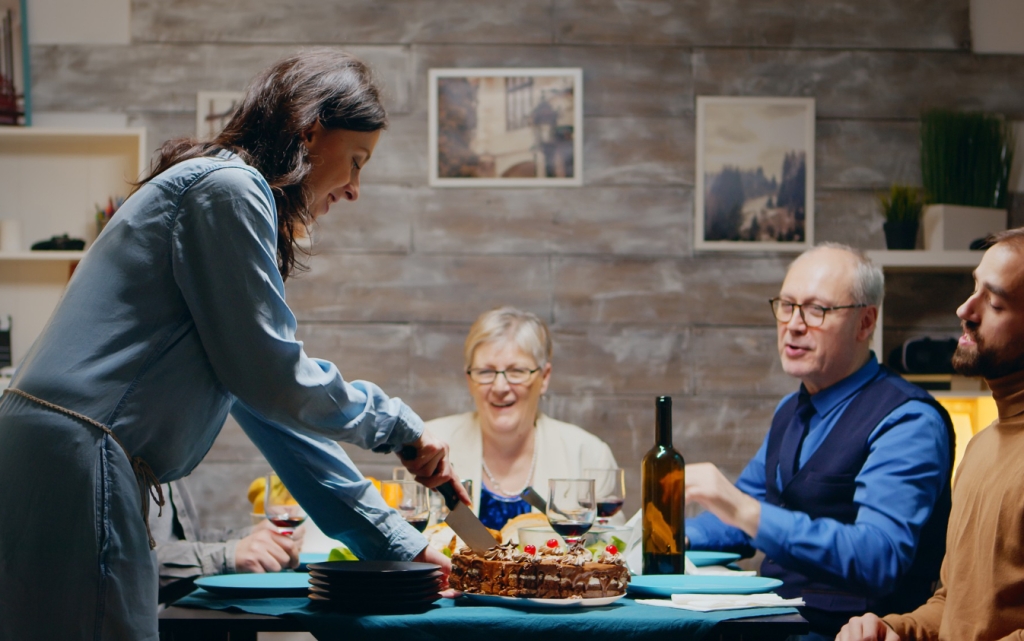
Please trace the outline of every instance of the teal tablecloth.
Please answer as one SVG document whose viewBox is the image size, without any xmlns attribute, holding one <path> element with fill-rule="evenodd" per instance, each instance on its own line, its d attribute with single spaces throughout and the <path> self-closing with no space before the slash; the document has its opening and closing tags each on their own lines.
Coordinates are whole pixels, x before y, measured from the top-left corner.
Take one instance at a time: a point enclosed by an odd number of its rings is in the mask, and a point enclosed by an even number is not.
<svg viewBox="0 0 1024 641">
<path fill-rule="evenodd" d="M 175 603 L 176 606 L 241 611 L 249 613 L 297 618 L 320 641 L 371 639 L 378 641 L 452 641 L 458 639 L 478 639 L 482 641 L 528 641 L 532 638 L 562 641 L 616 641 L 666 639 L 674 641 L 698 641 L 720 621 L 748 617 L 799 613 L 795 608 L 763 608 L 702 613 L 641 605 L 626 597 L 610 606 L 594 608 L 554 609 L 518 609 L 476 605 L 465 599 L 441 599 L 426 613 L 398 615 L 347 615 L 311 609 L 307 598 L 236 599 L 218 597 L 200 589 Z"/>
</svg>

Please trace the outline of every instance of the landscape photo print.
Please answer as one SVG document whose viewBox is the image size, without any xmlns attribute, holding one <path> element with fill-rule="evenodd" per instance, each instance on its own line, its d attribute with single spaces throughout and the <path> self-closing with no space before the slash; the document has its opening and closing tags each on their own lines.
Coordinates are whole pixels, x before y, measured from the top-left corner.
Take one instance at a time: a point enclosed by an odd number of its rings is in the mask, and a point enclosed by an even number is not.
<svg viewBox="0 0 1024 641">
<path fill-rule="evenodd" d="M 536 186 L 582 186 L 582 70 L 577 68 L 556 68 L 534 69 L 510 68 L 506 69 L 431 69 L 429 75 L 430 94 L 429 111 L 429 183 L 435 187 Z"/>
<path fill-rule="evenodd" d="M 695 245 L 696 249 L 801 251 L 813 245 L 814 199 L 814 133 L 815 111 L 813 98 L 738 97 L 702 97 L 697 97 L 697 175 L 695 195 Z"/>
</svg>

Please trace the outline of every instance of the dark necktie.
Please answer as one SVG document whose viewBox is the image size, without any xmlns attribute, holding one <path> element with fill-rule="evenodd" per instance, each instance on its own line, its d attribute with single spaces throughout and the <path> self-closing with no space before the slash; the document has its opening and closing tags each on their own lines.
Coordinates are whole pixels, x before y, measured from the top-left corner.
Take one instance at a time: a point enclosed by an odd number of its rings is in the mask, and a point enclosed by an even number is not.
<svg viewBox="0 0 1024 641">
<path fill-rule="evenodd" d="M 788 485 L 797 472 L 800 451 L 804 439 L 807 435 L 811 420 L 815 413 L 815 408 L 811 402 L 810 395 L 802 388 L 799 393 L 797 407 L 793 417 L 787 427 L 782 439 L 779 455 L 779 466 L 782 485 L 783 490 Z"/>
</svg>

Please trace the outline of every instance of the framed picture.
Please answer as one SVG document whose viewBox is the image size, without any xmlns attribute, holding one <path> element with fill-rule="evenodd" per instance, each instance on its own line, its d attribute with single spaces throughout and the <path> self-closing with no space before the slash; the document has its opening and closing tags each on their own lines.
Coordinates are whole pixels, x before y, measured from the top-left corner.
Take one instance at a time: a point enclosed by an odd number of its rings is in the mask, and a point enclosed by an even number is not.
<svg viewBox="0 0 1024 641">
<path fill-rule="evenodd" d="M 29 50 L 27 39 L 28 31 L 26 5 L 26 0 L 0 0 L 0 125 L 31 125 L 31 106 Z"/>
<path fill-rule="evenodd" d="M 436 187 L 535 186 L 582 186 L 582 70 L 578 68 L 519 69 L 432 69 L 429 73 L 429 184 Z"/>
<path fill-rule="evenodd" d="M 244 95 L 244 92 L 216 91 L 199 91 L 197 95 L 196 122 L 196 137 L 201 140 L 211 140 L 219 134 L 234 112 Z"/>
<path fill-rule="evenodd" d="M 697 98 L 697 129 L 695 209 L 695 248 L 702 250 L 754 250 L 801 251 L 813 245 L 814 215 L 814 143 L 815 107 L 813 98 L 737 97 L 701 97 Z"/>
</svg>

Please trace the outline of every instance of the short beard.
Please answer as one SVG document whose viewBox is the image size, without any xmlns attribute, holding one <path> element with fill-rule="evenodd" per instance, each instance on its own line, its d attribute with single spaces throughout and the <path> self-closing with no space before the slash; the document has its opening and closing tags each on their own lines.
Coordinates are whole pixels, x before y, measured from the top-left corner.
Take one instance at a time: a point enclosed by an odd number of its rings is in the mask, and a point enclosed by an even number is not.
<svg viewBox="0 0 1024 641">
<path fill-rule="evenodd" d="M 976 343 L 973 349 L 959 344 L 952 358 L 952 365 L 955 371 L 963 376 L 974 377 L 981 377 L 987 380 L 994 380 L 1024 370 L 1024 357 L 1019 357 L 1011 361 L 1001 363 L 993 362 L 992 355 L 982 353 L 979 347 Z"/>
<path fill-rule="evenodd" d="M 981 355 L 977 349 L 971 349 L 962 345 L 958 345 L 952 358 L 952 367 L 958 374 L 969 377 L 981 376 L 989 379 L 984 370 L 988 368 L 983 367 Z"/>
</svg>

